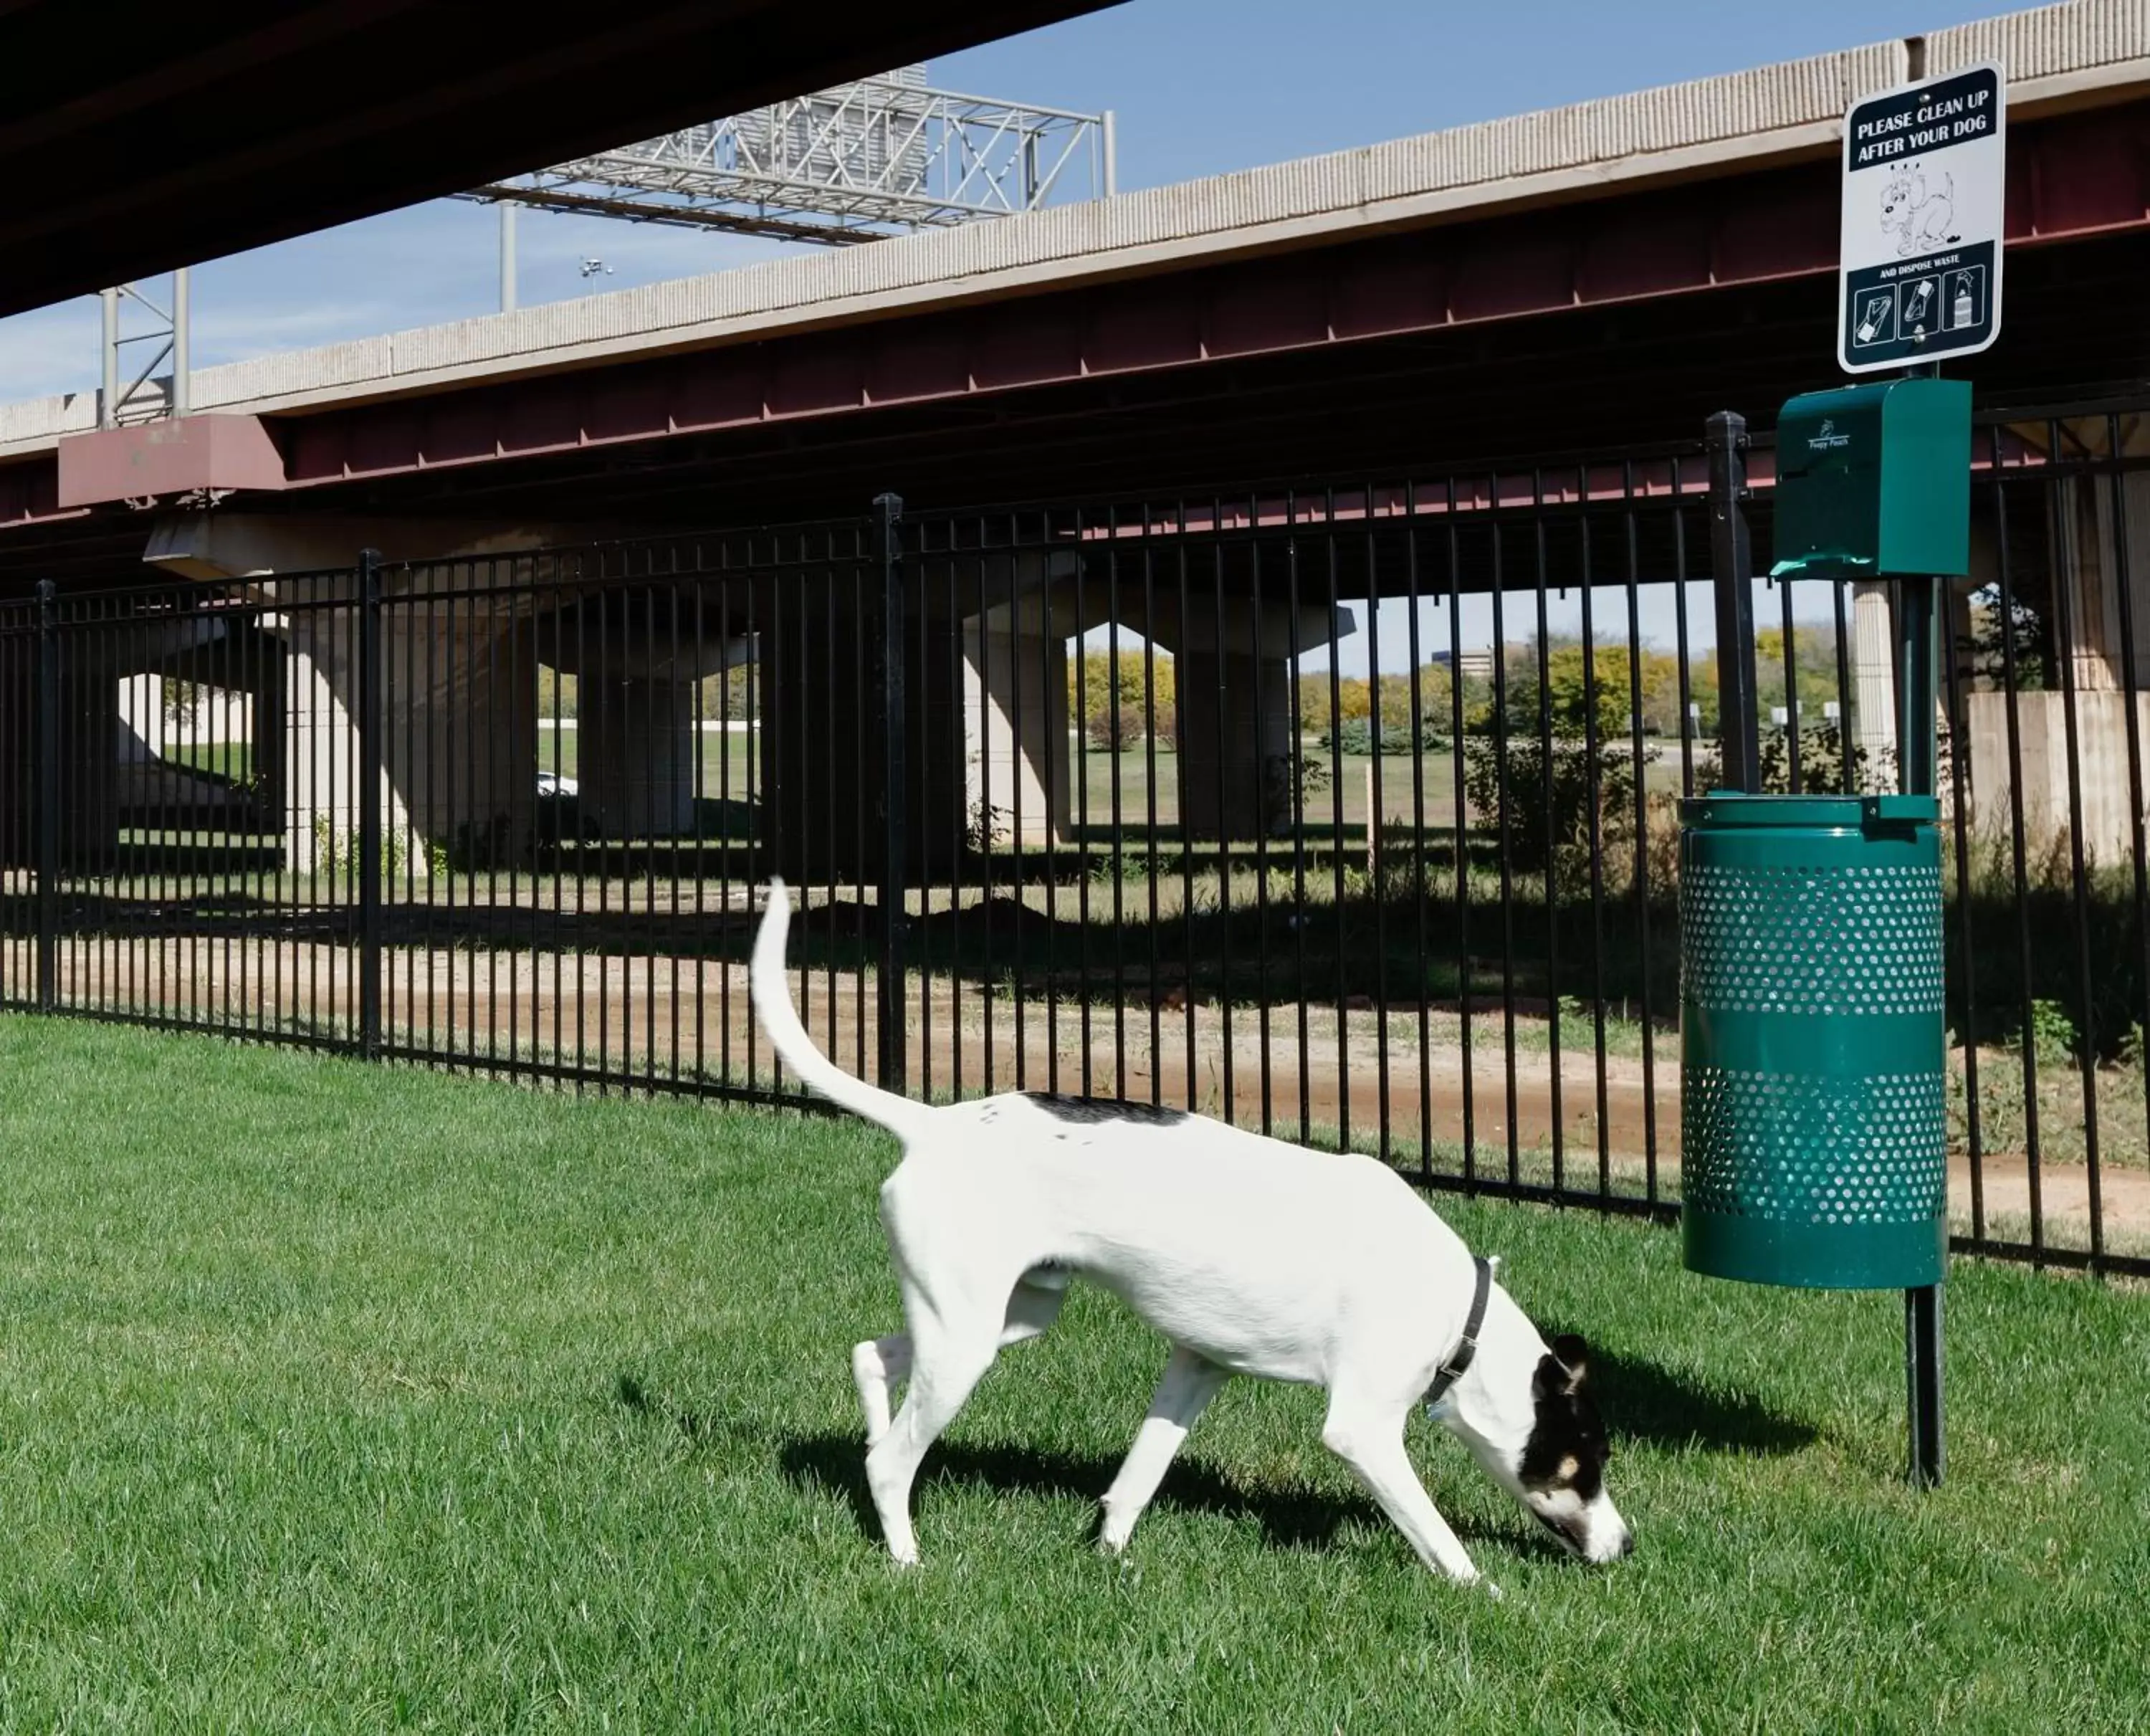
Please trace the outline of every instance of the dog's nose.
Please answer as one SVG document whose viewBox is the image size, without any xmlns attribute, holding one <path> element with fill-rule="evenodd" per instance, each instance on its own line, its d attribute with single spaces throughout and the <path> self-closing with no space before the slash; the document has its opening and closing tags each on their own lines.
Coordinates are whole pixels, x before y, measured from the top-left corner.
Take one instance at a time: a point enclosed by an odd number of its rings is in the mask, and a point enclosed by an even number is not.
<svg viewBox="0 0 2150 1736">
<path fill-rule="evenodd" d="M 1630 1557 L 1634 1552 L 1635 1542 L 1633 1534 L 1631 1528 L 1624 1533 L 1619 1552 L 1621 1558 Z"/>
</svg>

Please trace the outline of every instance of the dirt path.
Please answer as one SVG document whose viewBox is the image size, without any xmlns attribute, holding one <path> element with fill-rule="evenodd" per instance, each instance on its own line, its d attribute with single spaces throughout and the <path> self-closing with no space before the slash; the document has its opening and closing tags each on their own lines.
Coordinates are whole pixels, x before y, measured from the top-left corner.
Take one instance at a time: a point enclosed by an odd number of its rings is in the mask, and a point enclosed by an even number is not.
<svg viewBox="0 0 2150 1736">
<path fill-rule="evenodd" d="M 959 997 L 944 978 L 911 1008 L 909 1080 L 911 1089 L 1051 1088 L 1161 1101 L 1258 1126 L 1299 1135 L 1375 1143 L 1385 1127 L 1393 1148 L 1415 1152 L 1424 1137 L 1451 1151 L 1470 1140 L 1481 1164 L 1505 1168 L 1512 1140 L 1525 1173 L 1550 1180 L 1556 1128 L 1567 1174 L 1587 1183 L 1602 1161 L 1622 1191 L 1642 1192 L 1653 1154 L 1662 1192 L 1676 1194 L 1679 1155 L 1678 1044 L 1666 1036 L 1652 1062 L 1609 1053 L 1601 1081 L 1587 1022 L 1567 1027 L 1557 1070 L 1543 1021 L 1518 1021 L 1512 1087 L 1505 1035 L 1497 1012 L 1474 1016 L 1466 1067 L 1462 1020 L 1451 1011 L 1431 1016 L 1422 1042 L 1415 1011 L 1390 1013 L 1385 1078 L 1378 1016 L 1370 1010 L 1307 1010 L 1302 1071 L 1300 1007 L 1270 1007 L 1266 1069 L 1260 1010 L 1206 1006 L 1159 1007 L 1136 1005 L 1115 1012 L 1063 1002 L 1054 1011 L 966 987 Z M 383 960 L 391 1038 L 487 1059 L 533 1056 L 664 1077 L 696 1072 L 742 1085 L 771 1083 L 770 1051 L 751 1027 L 744 967 L 739 964 L 594 954 L 426 951 L 404 947 Z M 351 949 L 287 941 L 141 939 L 63 946 L 59 961 L 63 998 L 73 1005 L 129 1008 L 246 1028 L 272 1022 L 349 1027 L 356 976 Z M 878 1002 L 872 982 L 815 971 L 800 997 L 814 1037 L 848 1066 L 871 1072 Z M 2087 1246 L 2089 1176 L 2082 1164 L 2047 1162 L 2037 1175 L 2047 1239 L 2057 1246 Z M 2021 1154 L 1987 1154 L 1979 1205 L 1989 1234 L 2028 1239 L 2031 1177 Z M 2107 1163 L 2099 1178 L 2108 1244 L 2150 1247 L 2150 1170 Z M 19 943 L 0 947 L 0 979 L 14 992 L 33 980 L 32 950 Z M 1951 1162 L 1951 1215 L 1967 1230 L 1974 1214 L 1968 1162 Z"/>
<path fill-rule="evenodd" d="M 2108 1243 L 2115 1251 L 2142 1252 L 2150 1249 L 2150 1170 L 2102 1165 L 2098 1175 L 2102 1219 Z M 2090 1171 L 2082 1163 L 2046 1163 L 2038 1167 L 2040 1204 L 2047 1241 L 2056 1245 L 2079 1249 L 2089 1246 Z M 1980 1167 L 1983 1217 L 1988 1234 L 2027 1240 L 2031 1220 L 2031 1168 L 2021 1155 L 1988 1156 L 1984 1156 Z M 1951 1217 L 1966 1229 L 1972 1219 L 1973 1191 L 1969 1160 L 1959 1157 L 1950 1163 Z"/>
</svg>

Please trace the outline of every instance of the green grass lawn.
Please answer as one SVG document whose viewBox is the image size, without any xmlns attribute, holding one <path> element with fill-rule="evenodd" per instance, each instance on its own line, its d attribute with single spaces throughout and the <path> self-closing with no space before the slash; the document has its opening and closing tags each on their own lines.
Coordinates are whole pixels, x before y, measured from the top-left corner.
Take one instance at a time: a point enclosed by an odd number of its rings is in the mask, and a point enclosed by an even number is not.
<svg viewBox="0 0 2150 1736">
<path fill-rule="evenodd" d="M 1902 1486 L 1900 1305 L 1892 1296 L 1792 1296 L 1688 1278 L 1665 1231 L 1488 1204 L 1443 1205 L 1544 1324 L 1594 1338 L 1616 1442 L 1613 1483 L 1639 1552 L 1609 1572 L 1558 1559 L 1452 1442 L 1413 1425 L 1430 1486 L 1507 1601 L 1458 1592 L 1426 1574 L 1318 1443 L 1318 1395 L 1235 1382 L 1204 1420 L 1120 1563 L 1085 1547 L 1095 1502 L 1141 1416 L 1162 1347 L 1117 1305 L 1083 1292 L 1047 1340 L 1009 1352 L 926 1468 L 916 1502 L 925 1567 L 894 1571 L 866 1528 L 848 1345 L 897 1317 L 873 1205 L 891 1143 L 855 1125 L 672 1104 L 595 1101 L 189 1039 L 0 1019 L 0 1114 L 9 1168 L 0 1214 L 1 1728 L 1117 1731 L 2126 1729 L 2150 1706 L 2150 1297 L 2011 1269 L 1962 1267 L 1950 1286 L 1951 1481 L 1925 1496 Z"/>
<path fill-rule="evenodd" d="M 167 744 L 162 756 L 169 764 L 210 774 L 235 782 L 244 782 L 250 774 L 252 764 L 251 744 L 241 741 L 175 741 Z"/>
<path fill-rule="evenodd" d="M 758 784 L 762 775 L 757 741 L 743 733 L 729 733 L 709 729 L 698 735 L 699 765 L 698 795 L 714 800 L 728 794 L 732 800 L 744 800 L 750 776 Z M 572 728 L 556 729 L 548 720 L 537 724 L 538 770 L 573 779 L 579 778 L 579 731 Z"/>
</svg>

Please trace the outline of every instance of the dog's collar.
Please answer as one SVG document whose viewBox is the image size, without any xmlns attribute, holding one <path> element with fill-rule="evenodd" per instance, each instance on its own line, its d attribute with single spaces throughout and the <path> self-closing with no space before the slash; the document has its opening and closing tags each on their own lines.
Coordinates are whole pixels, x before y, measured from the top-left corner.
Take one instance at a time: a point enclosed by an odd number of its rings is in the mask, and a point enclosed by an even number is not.
<svg viewBox="0 0 2150 1736">
<path fill-rule="evenodd" d="M 1494 1271 L 1493 1263 L 1485 1257 L 1475 1258 L 1476 1279 L 1473 1295 L 1461 1334 L 1454 1349 L 1441 1365 L 1422 1400 L 1430 1408 L 1438 1404 L 1474 1360 L 1477 1348 L 1477 1335 L 1482 1326 L 1488 1305 Z"/>
</svg>

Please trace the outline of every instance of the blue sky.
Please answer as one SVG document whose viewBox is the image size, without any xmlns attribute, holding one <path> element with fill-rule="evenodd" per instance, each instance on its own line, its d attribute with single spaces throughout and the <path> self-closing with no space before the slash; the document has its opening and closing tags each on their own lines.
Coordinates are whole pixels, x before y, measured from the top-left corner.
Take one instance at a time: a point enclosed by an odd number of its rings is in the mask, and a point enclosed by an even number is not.
<svg viewBox="0 0 2150 1736">
<path fill-rule="evenodd" d="M 1118 7 L 933 62 L 933 82 L 967 92 L 1118 114 L 1120 185 L 1142 188 L 1791 58 L 1961 23 L 1997 8 L 1956 0 L 1815 0 L 1776 6 L 1729 5 L 1720 0 L 1552 0 L 1475 6 L 1444 0 L 1330 0 L 1316 8 L 1284 0 L 1135 0 Z M 490 207 L 442 200 L 200 265 L 194 271 L 194 359 L 200 366 L 492 311 L 497 306 L 497 216 Z M 613 268 L 593 285 L 608 290 L 729 267 L 783 251 L 776 243 L 527 212 L 520 219 L 519 293 L 524 305 L 590 292 L 578 261 L 598 255 Z M 84 298 L 0 321 L 0 402 L 94 386 L 98 368 L 96 300 Z M 1466 618 L 1466 635 L 1482 639 L 1486 624 Z M 1402 643 L 1384 618 L 1385 647 Z"/>
</svg>

